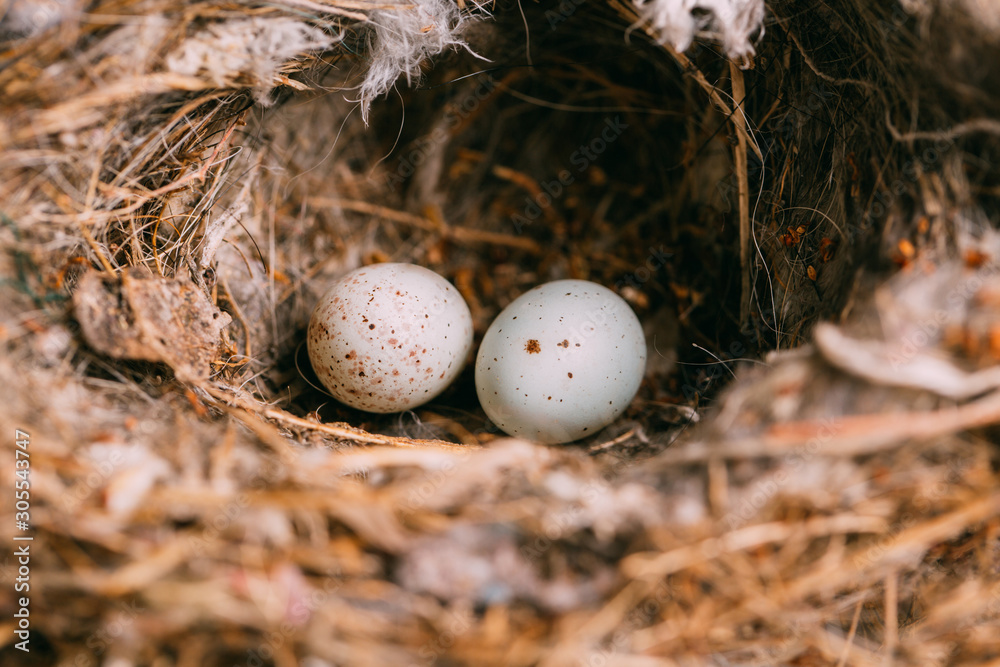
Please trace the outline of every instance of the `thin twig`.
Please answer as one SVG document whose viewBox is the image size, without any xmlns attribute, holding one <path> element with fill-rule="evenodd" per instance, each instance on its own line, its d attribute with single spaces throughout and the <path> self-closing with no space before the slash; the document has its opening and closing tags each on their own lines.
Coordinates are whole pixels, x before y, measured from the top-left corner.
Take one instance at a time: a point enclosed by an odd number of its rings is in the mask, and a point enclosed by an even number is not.
<svg viewBox="0 0 1000 667">
<path fill-rule="evenodd" d="M 858 628 L 860 617 L 864 602 L 864 599 L 859 599 L 856 605 L 850 628 L 846 637 L 844 647 L 838 661 L 836 667 L 845 667 L 852 648 L 854 639 Z"/>
<path fill-rule="evenodd" d="M 898 644 L 899 637 L 898 632 L 898 573 L 893 569 L 886 577 L 884 601 L 885 607 L 884 615 L 885 637 L 883 648 L 883 667 L 892 667 L 894 660 L 894 653 Z"/>
<path fill-rule="evenodd" d="M 911 142 L 917 140 L 951 141 L 965 135 L 980 132 L 996 135 L 1000 135 L 1000 121 L 990 118 L 976 118 L 958 124 L 944 130 L 934 131 L 915 131 L 903 133 L 892 123 L 889 111 L 886 111 L 886 124 L 893 138 L 898 142 Z"/>
<path fill-rule="evenodd" d="M 542 250 L 538 243 L 530 238 L 513 236 L 506 234 L 438 223 L 426 217 L 416 215 L 365 201 L 322 197 L 310 197 L 308 201 L 310 205 L 324 207 L 333 207 L 360 213 L 381 216 L 382 218 L 428 231 L 432 231 L 452 240 L 472 243 L 477 242 L 519 248 L 535 254 L 541 254 Z"/>
<path fill-rule="evenodd" d="M 294 416 L 280 409 L 262 404 L 255 404 L 225 391 L 202 385 L 203 390 L 226 405 L 263 417 L 296 427 L 325 434 L 341 439 L 362 444 L 410 448 L 433 447 L 449 450 L 460 450 L 479 449 L 474 445 L 460 445 L 440 440 L 416 439 L 375 434 L 341 423 L 330 424 L 312 421 Z"/>
<path fill-rule="evenodd" d="M 636 434 L 636 429 L 632 428 L 621 435 L 607 442 L 598 444 L 591 446 L 588 450 L 589 453 L 593 453 L 606 450 L 630 439 Z"/>
<path fill-rule="evenodd" d="M 906 442 L 915 441 L 925 442 L 957 433 L 1000 423 L 1000 390 L 969 404 L 936 410 L 842 416 L 818 420 L 806 420 L 774 424 L 758 437 L 714 443 L 710 447 L 704 442 L 693 442 L 683 447 L 671 448 L 658 455 L 656 460 L 666 466 L 707 461 L 715 456 L 731 459 L 745 459 L 764 456 L 776 456 L 793 450 L 815 439 L 823 447 L 817 455 L 832 457 L 850 457 L 887 450 Z"/>
<path fill-rule="evenodd" d="M 730 70 L 734 107 L 732 121 L 737 129 L 737 145 L 734 150 L 734 160 L 738 186 L 741 279 L 740 323 L 749 321 L 751 284 L 749 196 L 747 149 L 747 124 L 743 109 L 745 98 L 745 90 L 743 74 L 735 62 L 730 60 Z"/>
</svg>

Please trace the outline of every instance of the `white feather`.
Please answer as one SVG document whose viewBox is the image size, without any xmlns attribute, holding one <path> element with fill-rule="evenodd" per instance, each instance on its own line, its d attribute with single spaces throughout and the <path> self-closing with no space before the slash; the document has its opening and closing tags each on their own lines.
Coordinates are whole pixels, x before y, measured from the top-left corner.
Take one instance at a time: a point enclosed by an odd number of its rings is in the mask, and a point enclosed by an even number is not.
<svg viewBox="0 0 1000 667">
<path fill-rule="evenodd" d="M 372 100 L 387 92 L 402 74 L 410 85 L 419 80 L 421 73 L 420 66 L 423 61 L 440 53 L 449 48 L 463 48 L 478 57 L 461 37 L 461 33 L 469 23 L 487 15 L 481 4 L 474 5 L 475 13 L 461 11 L 454 0 L 416 0 L 411 3 L 388 9 L 373 10 L 369 18 L 372 28 L 369 34 L 368 52 L 371 62 L 359 90 L 363 118 L 367 121 L 368 113 Z"/>
<path fill-rule="evenodd" d="M 756 52 L 750 37 L 759 31 L 762 37 L 765 11 L 764 0 L 634 0 L 641 16 L 650 22 L 657 32 L 662 43 L 669 43 L 675 50 L 682 52 L 688 49 L 696 36 L 720 41 L 728 57 L 735 59 L 752 56 Z"/>
</svg>

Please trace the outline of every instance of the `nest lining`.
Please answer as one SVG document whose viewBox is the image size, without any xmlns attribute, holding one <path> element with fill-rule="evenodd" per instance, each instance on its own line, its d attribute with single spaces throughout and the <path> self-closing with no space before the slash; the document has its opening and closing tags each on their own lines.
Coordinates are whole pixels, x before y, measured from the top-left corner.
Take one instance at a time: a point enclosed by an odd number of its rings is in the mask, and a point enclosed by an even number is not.
<svg viewBox="0 0 1000 667">
<path fill-rule="evenodd" d="M 478 55 L 441 55 L 419 90 L 398 90 L 361 117 L 349 87 L 372 82 L 386 34 L 428 34 L 412 53 L 433 55 L 460 37 L 413 27 L 413 17 L 390 7 L 368 32 L 347 4 L 326 15 L 299 2 L 249 7 L 191 2 L 181 14 L 152 2 L 87 7 L 90 17 L 13 30 L 0 80 L 7 110 L 1 130 L 5 338 L 3 423 L 33 432 L 36 545 L 35 656 L 41 663 L 364 664 L 819 663 L 984 664 L 996 655 L 996 400 L 993 394 L 996 213 L 989 71 L 975 66 L 994 49 L 963 5 L 919 3 L 876 10 L 848 1 L 814 8 L 793 2 L 773 3 L 750 70 L 735 69 L 708 40 L 691 49 L 638 22 L 643 8 L 579 5 L 553 27 L 549 9 L 505 4 L 461 35 Z M 470 377 L 418 414 L 379 419 L 337 407 L 309 387 L 297 348 L 311 305 L 328 279 L 361 262 L 413 260 L 446 274 L 471 302 L 479 333 L 504 304 L 535 283 L 561 277 L 591 278 L 618 289 L 640 314 L 658 350 L 639 400 L 622 421 L 583 445 L 553 449 L 498 439 L 470 400 Z M 206 335 L 178 354 L 166 344 L 144 357 L 148 333 L 102 348 L 79 295 L 124 319 L 126 332 L 154 332 L 171 324 L 152 316 L 150 298 L 168 302 L 181 318 L 232 317 L 222 341 Z M 816 319 L 840 320 L 839 336 L 803 346 Z M 623 131 L 592 158 L 584 151 L 610 122 Z M 421 6 L 454 28 L 459 15 L 445 3 Z M 383 55 L 382 65 L 416 76 L 415 60 Z M 252 35 L 220 62 L 210 44 Z M 765 363 L 695 365 L 757 355 L 772 349 Z M 25 659 L 8 643 L 4 663 Z M 740 221 L 753 222 L 743 249 Z M 553 194 L 562 170 L 574 178 Z M 697 27 L 724 29 L 700 15 Z"/>
</svg>

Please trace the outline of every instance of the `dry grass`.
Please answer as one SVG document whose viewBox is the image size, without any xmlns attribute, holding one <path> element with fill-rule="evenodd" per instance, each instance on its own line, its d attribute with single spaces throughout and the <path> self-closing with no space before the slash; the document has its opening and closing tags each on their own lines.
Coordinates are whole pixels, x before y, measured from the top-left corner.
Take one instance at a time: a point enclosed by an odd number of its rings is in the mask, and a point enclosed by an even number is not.
<svg viewBox="0 0 1000 667">
<path fill-rule="evenodd" d="M 1000 500 L 996 435 L 1000 417 L 997 161 L 994 16 L 971 14 L 976 3 L 914 2 L 875 10 L 860 1 L 772 3 L 751 69 L 734 68 L 708 41 L 676 54 L 623 2 L 579 6 L 550 30 L 551 8 L 503 3 L 464 34 L 486 63 L 467 54 L 441 55 L 421 89 L 392 92 L 373 106 L 366 127 L 353 101 L 374 47 L 364 16 L 398 9 L 360 3 L 103 0 L 33 36 L 0 32 L 0 419 L 3 434 L 2 532 L 13 546 L 15 428 L 31 435 L 31 654 L 15 650 L 15 547 L 4 547 L 0 660 L 5 665 L 657 665 L 666 664 L 995 665 L 1000 658 Z M 640 396 L 621 420 L 581 444 L 548 448 L 499 437 L 474 401 L 470 371 L 434 403 L 406 415 L 373 416 L 340 407 L 314 388 L 300 345 L 310 309 L 327 281 L 362 262 L 416 261 L 450 278 L 470 304 L 479 337 L 502 306 L 535 283 L 562 277 L 590 278 L 615 288 L 635 307 L 655 348 Z M 618 132 L 580 169 L 578 150 L 608 128 Z M 195 328 L 215 314 L 232 318 L 221 336 Z M 572 170 L 573 183 L 552 192 L 561 170 Z"/>
</svg>

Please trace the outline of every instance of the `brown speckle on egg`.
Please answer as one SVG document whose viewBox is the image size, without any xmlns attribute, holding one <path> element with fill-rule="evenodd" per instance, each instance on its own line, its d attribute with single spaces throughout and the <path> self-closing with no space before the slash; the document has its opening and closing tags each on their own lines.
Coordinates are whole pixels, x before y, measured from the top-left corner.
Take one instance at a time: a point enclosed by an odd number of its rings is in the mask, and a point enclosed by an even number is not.
<svg viewBox="0 0 1000 667">
<path fill-rule="evenodd" d="M 525 349 L 529 354 L 533 354 L 541 352 L 541 348 L 538 340 L 534 339 L 529 339 L 525 345 Z"/>
<path fill-rule="evenodd" d="M 307 337 L 309 356 L 317 376 L 335 398 L 356 408 L 376 412 L 394 412 L 415 407 L 439 394 L 459 373 L 472 345 L 472 321 L 464 302 L 450 297 L 452 289 L 445 280 L 427 269 L 409 264 L 383 263 L 350 273 L 335 283 L 321 299 L 313 313 Z M 407 365 L 425 369 L 423 373 L 404 374 Z M 456 327 L 468 335 L 455 336 Z"/>
</svg>

